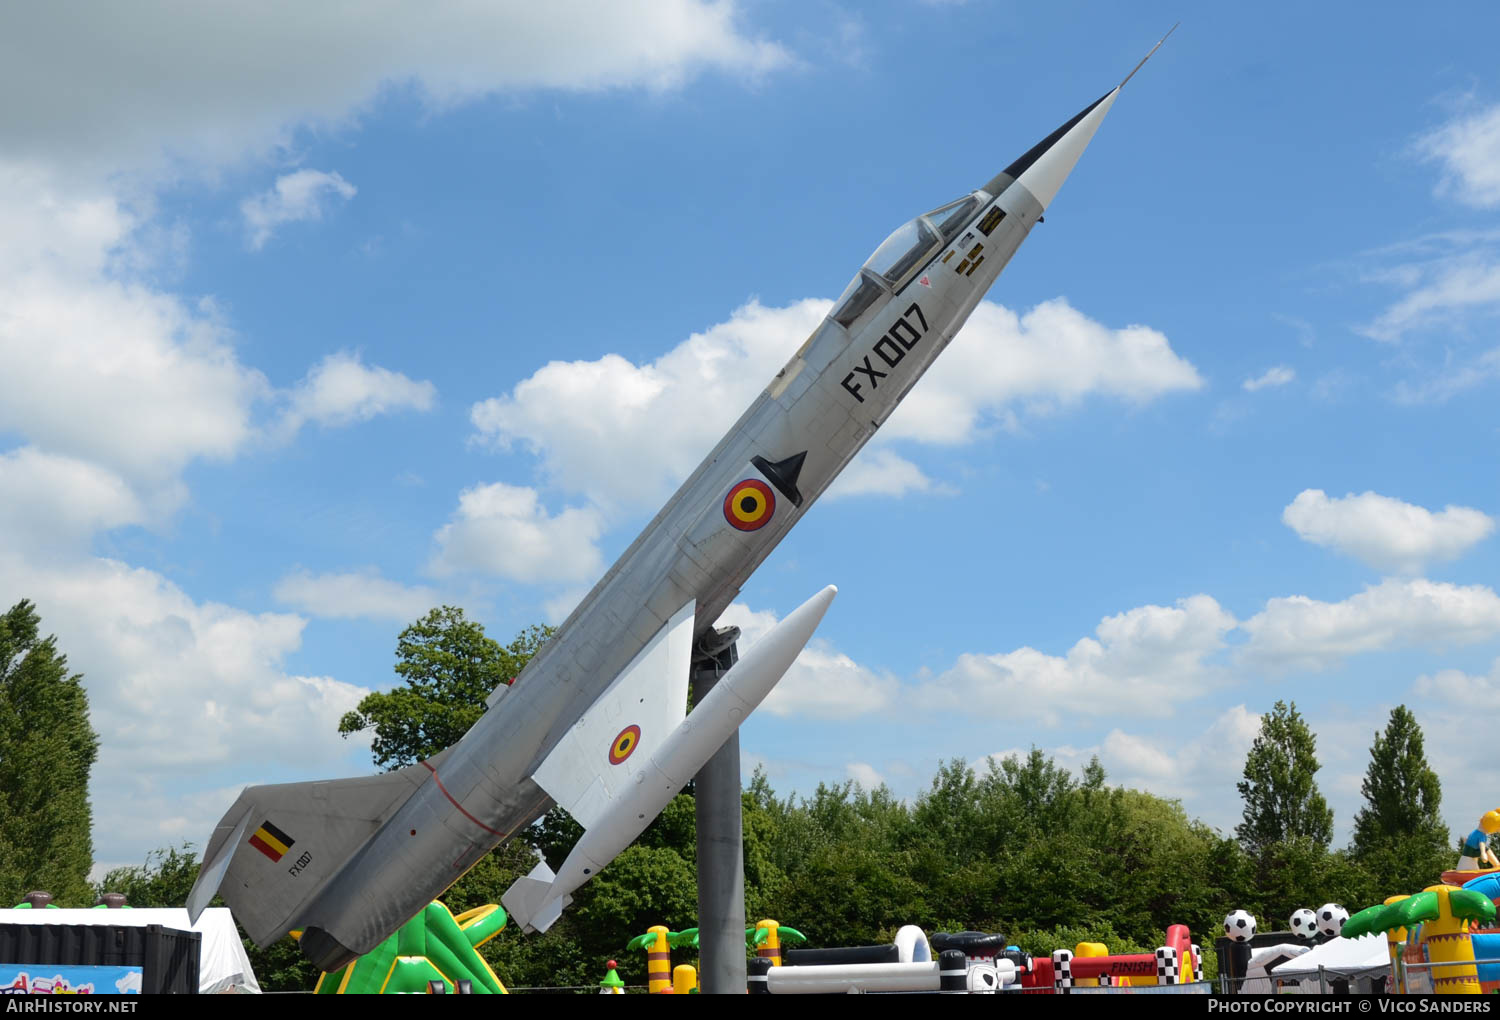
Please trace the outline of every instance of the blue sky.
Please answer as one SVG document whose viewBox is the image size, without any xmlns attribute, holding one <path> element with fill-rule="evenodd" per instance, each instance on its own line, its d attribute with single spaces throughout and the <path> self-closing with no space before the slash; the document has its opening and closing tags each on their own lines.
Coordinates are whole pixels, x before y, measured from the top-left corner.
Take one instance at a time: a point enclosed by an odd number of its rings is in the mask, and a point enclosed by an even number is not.
<svg viewBox="0 0 1500 1020">
<path fill-rule="evenodd" d="M 755 575 L 728 616 L 752 637 L 828 582 L 842 591 L 815 644 L 743 733 L 747 768 L 761 763 L 783 793 L 851 778 L 915 796 L 941 762 L 1040 747 L 1074 768 L 1098 754 L 1113 780 L 1182 799 L 1192 813 L 1228 830 L 1240 816 L 1234 783 L 1263 710 L 1294 698 L 1318 732 L 1323 784 L 1345 839 L 1373 734 L 1403 701 L 1425 726 L 1451 826 L 1465 831 L 1498 797 L 1481 759 L 1500 714 L 1500 497 L 1495 452 L 1500 415 L 1500 84 L 1494 79 L 1494 5 L 1447 3 L 1418 22 L 1399 4 L 1270 5 L 1239 11 L 1157 4 L 580 2 L 339 8 L 267 3 L 229 12 L 157 1 L 82 14 L 65 3 L 0 15 L 0 85 L 29 99 L 0 112 L 0 598 L 31 598 L 88 685 L 103 748 L 93 787 L 98 861 L 134 864 L 152 847 L 205 837 L 240 785 L 365 771 L 369 748 L 337 737 L 336 720 L 366 692 L 391 685 L 395 635 L 433 604 L 457 603 L 502 641 L 533 621 L 561 619 L 784 361 L 886 232 L 981 183 L 1121 78 L 1175 20 L 1184 24 L 1124 92 L 1067 185 L 959 338 L 830 493 Z"/>
</svg>

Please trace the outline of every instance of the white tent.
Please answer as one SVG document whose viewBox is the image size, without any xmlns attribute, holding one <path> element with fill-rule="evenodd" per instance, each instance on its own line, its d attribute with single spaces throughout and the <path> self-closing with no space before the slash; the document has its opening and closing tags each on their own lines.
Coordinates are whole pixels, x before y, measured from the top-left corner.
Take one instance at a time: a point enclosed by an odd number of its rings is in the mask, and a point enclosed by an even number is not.
<svg viewBox="0 0 1500 1020">
<path fill-rule="evenodd" d="M 1337 938 L 1323 944 L 1305 954 L 1274 967 L 1271 972 L 1276 979 L 1294 978 L 1300 980 L 1304 990 L 1317 991 L 1320 968 L 1325 975 L 1356 980 L 1382 977 L 1390 974 L 1390 958 L 1388 941 L 1384 933 L 1371 933 L 1355 939 Z"/>
<path fill-rule="evenodd" d="M 187 911 L 182 908 L 123 908 L 115 909 L 0 909 L 0 923 L 145 926 L 154 924 L 179 930 L 198 932 L 201 936 L 200 977 L 199 992 L 204 993 L 234 992 L 257 993 L 261 991 L 229 910 L 225 908 L 211 908 L 204 911 L 196 924 L 189 924 Z"/>
</svg>

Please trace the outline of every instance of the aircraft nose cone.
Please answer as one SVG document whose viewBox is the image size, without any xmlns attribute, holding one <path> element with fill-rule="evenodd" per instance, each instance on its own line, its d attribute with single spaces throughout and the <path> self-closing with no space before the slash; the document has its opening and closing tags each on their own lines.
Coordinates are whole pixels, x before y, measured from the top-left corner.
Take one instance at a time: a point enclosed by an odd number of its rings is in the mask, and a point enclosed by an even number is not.
<svg viewBox="0 0 1500 1020">
<path fill-rule="evenodd" d="M 1046 209 L 1077 162 L 1119 93 L 1118 86 L 1080 112 L 1029 150 L 988 183 L 983 188 L 991 194 L 997 194 L 1012 183 L 1020 183 Z"/>
</svg>

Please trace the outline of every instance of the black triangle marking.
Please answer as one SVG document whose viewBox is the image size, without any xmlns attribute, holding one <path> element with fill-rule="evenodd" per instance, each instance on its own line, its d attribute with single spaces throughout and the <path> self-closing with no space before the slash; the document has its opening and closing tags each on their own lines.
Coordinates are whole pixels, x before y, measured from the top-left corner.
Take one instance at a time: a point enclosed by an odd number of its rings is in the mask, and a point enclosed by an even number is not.
<svg viewBox="0 0 1500 1020">
<path fill-rule="evenodd" d="M 751 463 L 758 470 L 795 506 L 801 507 L 803 498 L 797 486 L 797 482 L 808 451 L 803 451 L 780 461 L 773 463 L 758 455 L 752 458 Z"/>
</svg>

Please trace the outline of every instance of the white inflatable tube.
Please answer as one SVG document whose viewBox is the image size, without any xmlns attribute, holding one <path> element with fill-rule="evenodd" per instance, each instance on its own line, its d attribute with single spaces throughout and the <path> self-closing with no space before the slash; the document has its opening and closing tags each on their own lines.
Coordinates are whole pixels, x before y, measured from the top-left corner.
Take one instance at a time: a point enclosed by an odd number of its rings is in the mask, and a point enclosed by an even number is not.
<svg viewBox="0 0 1500 1020">
<path fill-rule="evenodd" d="M 924 963 L 934 960 L 927 937 L 921 928 L 915 925 L 904 925 L 897 933 L 893 941 L 897 945 L 900 963 Z"/>
<path fill-rule="evenodd" d="M 917 992 L 938 991 L 940 987 L 939 963 L 935 961 L 918 963 L 855 964 L 771 967 L 767 975 L 768 991 L 772 994 L 820 994 L 858 992 Z"/>
</svg>

